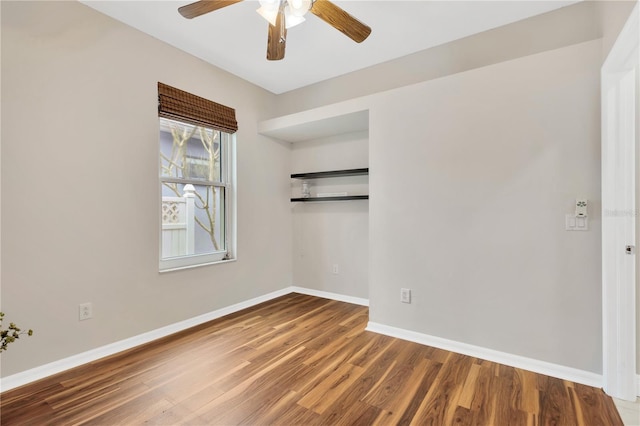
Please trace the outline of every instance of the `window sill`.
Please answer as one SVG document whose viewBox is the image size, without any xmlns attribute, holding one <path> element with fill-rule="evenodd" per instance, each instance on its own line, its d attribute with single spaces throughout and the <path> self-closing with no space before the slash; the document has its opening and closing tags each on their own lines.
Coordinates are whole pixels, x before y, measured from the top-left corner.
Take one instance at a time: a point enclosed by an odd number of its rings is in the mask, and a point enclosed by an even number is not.
<svg viewBox="0 0 640 426">
<path fill-rule="evenodd" d="M 227 259 L 196 264 L 176 267 L 172 267 L 158 270 L 160 274 L 161 273 L 173 272 L 187 269 L 191 269 L 206 266 L 235 262 L 238 259 L 233 258 L 231 259 Z"/>
</svg>

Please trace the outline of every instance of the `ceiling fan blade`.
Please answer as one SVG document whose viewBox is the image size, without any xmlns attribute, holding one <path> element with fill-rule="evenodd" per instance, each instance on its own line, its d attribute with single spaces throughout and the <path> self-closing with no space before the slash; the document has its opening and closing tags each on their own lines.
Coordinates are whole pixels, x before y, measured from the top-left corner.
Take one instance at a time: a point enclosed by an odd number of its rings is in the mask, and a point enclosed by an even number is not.
<svg viewBox="0 0 640 426">
<path fill-rule="evenodd" d="M 241 0 L 202 0 L 180 7 L 178 10 L 181 15 L 186 18 L 191 19 L 202 15 L 225 7 L 243 1 Z"/>
<path fill-rule="evenodd" d="M 315 0 L 310 11 L 311 12 L 353 40 L 359 43 L 365 40 L 371 34 L 371 28 L 358 20 L 339 7 L 328 0 Z"/>
<path fill-rule="evenodd" d="M 285 25 L 284 2 L 283 2 L 279 10 L 276 21 L 276 26 L 269 24 L 268 36 L 267 55 L 267 60 L 279 60 L 283 59 L 285 55 L 286 39 L 287 30 Z"/>
</svg>

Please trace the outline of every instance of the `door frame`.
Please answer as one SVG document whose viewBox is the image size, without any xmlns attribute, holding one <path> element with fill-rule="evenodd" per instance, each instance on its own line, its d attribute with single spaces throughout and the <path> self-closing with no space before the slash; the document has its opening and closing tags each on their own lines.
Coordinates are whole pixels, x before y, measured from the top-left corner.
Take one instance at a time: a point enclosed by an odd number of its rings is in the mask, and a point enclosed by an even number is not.
<svg viewBox="0 0 640 426">
<path fill-rule="evenodd" d="M 639 52 L 640 16 L 639 6 L 637 3 L 601 69 L 602 141 L 602 246 L 603 386 L 606 393 L 620 399 L 635 400 L 639 392 L 636 368 L 636 255 L 625 254 L 625 245 L 635 245 L 636 234 L 635 227 L 638 211 L 636 207 L 636 180 L 635 176 L 636 160 L 637 127 L 638 89 L 637 84 L 640 67 L 638 57 Z"/>
</svg>

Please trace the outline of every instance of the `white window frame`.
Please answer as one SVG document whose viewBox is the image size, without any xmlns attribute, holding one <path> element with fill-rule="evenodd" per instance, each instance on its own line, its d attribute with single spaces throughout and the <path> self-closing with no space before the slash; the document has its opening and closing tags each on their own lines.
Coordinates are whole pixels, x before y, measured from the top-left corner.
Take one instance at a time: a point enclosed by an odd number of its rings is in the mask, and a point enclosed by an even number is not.
<svg viewBox="0 0 640 426">
<path fill-rule="evenodd" d="M 236 239 L 237 235 L 236 218 L 236 206 L 237 200 L 235 188 L 236 176 L 236 135 L 220 131 L 227 137 L 220 137 L 221 151 L 220 162 L 221 182 L 213 182 L 191 179 L 185 179 L 162 176 L 160 151 L 161 147 L 158 143 L 159 204 L 162 204 L 162 187 L 164 182 L 224 187 L 224 219 L 223 230 L 226 249 L 210 253 L 189 255 L 171 258 L 163 259 L 162 254 L 162 226 L 161 209 L 158 209 L 159 215 L 159 243 L 158 247 L 159 263 L 159 272 L 167 272 L 227 262 L 236 260 Z M 159 119 L 159 130 L 162 131 L 162 119 Z M 191 124 L 174 119 L 174 121 L 189 125 Z"/>
</svg>

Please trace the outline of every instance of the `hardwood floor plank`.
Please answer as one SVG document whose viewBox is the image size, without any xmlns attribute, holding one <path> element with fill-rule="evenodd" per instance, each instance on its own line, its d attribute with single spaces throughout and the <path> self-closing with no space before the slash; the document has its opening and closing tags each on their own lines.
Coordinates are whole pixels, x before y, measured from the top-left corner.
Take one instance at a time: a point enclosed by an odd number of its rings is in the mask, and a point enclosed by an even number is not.
<svg viewBox="0 0 640 426">
<path fill-rule="evenodd" d="M 218 396 L 223 393 L 218 384 L 220 381 L 249 365 L 249 362 L 244 361 L 233 366 L 230 366 L 226 369 L 216 369 L 214 372 L 206 374 L 197 374 L 193 372 L 188 372 L 174 379 L 155 386 L 161 388 L 166 398 L 175 404 L 188 400 L 201 393 Z"/>
<path fill-rule="evenodd" d="M 137 424 L 142 424 L 152 418 L 156 417 L 158 413 L 163 412 L 172 408 L 173 404 L 154 393 L 148 393 L 119 406 L 117 410 L 111 409 L 91 419 L 82 422 L 79 424 L 100 426 L 104 425 Z"/>
<path fill-rule="evenodd" d="M 34 424 L 35 425 L 46 424 L 49 419 L 53 418 L 56 414 L 54 410 L 44 401 L 40 401 L 36 403 L 31 403 L 22 407 L 18 406 L 17 409 L 2 409 L 0 413 L 2 419 L 1 424 L 20 425 Z"/>
<path fill-rule="evenodd" d="M 322 418 L 320 415 L 297 404 L 292 404 L 275 420 L 273 424 L 279 426 L 304 425 L 322 425 Z"/>
<path fill-rule="evenodd" d="M 50 380 L 42 380 L 42 387 L 34 389 L 31 385 L 20 387 L 0 395 L 0 424 L 26 424 L 31 421 L 37 424 L 42 424 L 48 419 L 54 416 L 55 412 L 44 399 L 50 395 L 55 394 L 64 390 L 63 386 Z"/>
<path fill-rule="evenodd" d="M 377 363 L 371 368 L 365 369 L 362 375 L 348 388 L 343 392 L 341 397 L 334 402 L 323 414 L 323 419 L 329 424 L 350 424 L 349 422 L 363 421 L 365 419 L 376 418 L 380 410 L 362 402 L 363 397 L 380 381 L 394 361 L 390 357 Z"/>
<path fill-rule="evenodd" d="M 404 369 L 397 369 L 395 373 L 390 374 L 383 384 L 373 396 L 372 394 L 370 404 L 380 408 L 384 408 L 387 414 L 383 419 L 379 417 L 375 424 L 381 425 L 390 424 L 398 424 L 406 412 L 406 410 L 412 402 L 415 394 L 420 385 L 422 380 L 428 372 L 431 365 L 431 361 L 423 357 L 415 367 L 403 362 Z M 405 380 L 403 375 L 408 374 Z"/>
<path fill-rule="evenodd" d="M 289 391 L 278 386 L 265 387 L 253 382 L 242 394 L 236 395 L 233 398 L 225 400 L 224 396 L 220 398 L 205 410 L 202 410 L 200 416 L 205 421 L 207 425 L 228 425 L 247 424 L 247 419 L 257 415 L 264 408 L 277 405 L 277 403 L 288 395 Z"/>
<path fill-rule="evenodd" d="M 472 416 L 472 424 L 481 425 L 488 425 L 493 424 L 494 407 L 496 403 L 494 396 L 495 381 L 495 377 L 489 363 L 482 363 L 479 371 L 474 394 L 470 409 Z"/>
<path fill-rule="evenodd" d="M 174 404 L 176 414 L 180 412 L 181 418 L 185 420 L 191 418 L 191 414 L 200 410 L 225 393 L 214 385 L 199 387 L 198 392 L 190 393 L 174 399 L 171 395 L 167 396 L 165 392 L 165 398 Z M 199 417 L 193 416 L 194 420 Z"/>
<path fill-rule="evenodd" d="M 315 412 L 321 414 L 340 397 L 343 392 L 361 376 L 364 371 L 363 368 L 346 363 L 342 365 L 316 386 L 301 399 L 298 402 L 298 404 Z"/>
<path fill-rule="evenodd" d="M 242 394 L 255 384 L 260 378 L 279 366 L 284 365 L 290 360 L 305 351 L 305 347 L 299 347 L 295 348 L 291 348 L 279 357 L 274 358 L 271 362 L 259 369 L 250 370 L 248 375 L 244 375 L 236 378 L 237 382 L 233 384 L 228 384 L 223 395 L 213 401 L 212 404 L 217 405 L 227 401 L 240 399 L 244 396 Z M 240 371 L 246 370 L 245 368 Z"/>
<path fill-rule="evenodd" d="M 423 376 L 427 369 L 428 364 L 428 360 L 423 359 L 415 369 L 408 365 L 400 362 L 394 363 L 390 369 L 386 372 L 382 379 L 371 392 L 366 395 L 363 401 L 384 410 L 393 411 L 396 404 L 398 398 L 404 396 L 400 390 L 407 385 L 415 387 L 419 384 L 419 377 Z"/>
<path fill-rule="evenodd" d="M 350 407 L 344 412 L 339 415 L 337 420 L 335 423 L 326 417 L 323 416 L 323 420 L 321 424 L 327 425 L 346 426 L 368 426 L 372 424 L 375 419 L 379 416 L 379 408 L 371 406 L 360 401 L 357 401 L 354 405 Z"/>
<path fill-rule="evenodd" d="M 469 409 L 471 408 L 471 405 L 475 391 L 475 387 L 480 369 L 481 368 L 479 364 L 474 363 L 471 367 L 467 376 L 465 380 L 459 400 L 458 405 L 464 408 Z"/>
<path fill-rule="evenodd" d="M 573 409 L 569 394 L 562 380 L 550 377 L 546 381 L 546 387 L 540 391 L 541 404 L 540 421 L 542 425 L 552 425 L 577 424 L 577 420 Z"/>
<path fill-rule="evenodd" d="M 435 380 L 439 373 L 442 366 L 441 363 L 430 360 L 427 370 L 421 379 L 418 386 L 413 394 L 410 402 L 403 412 L 402 416 L 398 422 L 399 425 L 409 425 L 414 417 L 424 399 L 434 384 Z"/>
<path fill-rule="evenodd" d="M 530 414 L 534 414 L 539 412 L 539 392 L 537 387 L 536 374 L 529 371 L 517 369 L 517 373 L 519 380 L 521 391 L 518 408 Z"/>
<path fill-rule="evenodd" d="M 507 377 L 514 377 L 510 374 L 507 376 L 499 376 L 494 378 L 494 384 L 496 389 L 495 394 L 496 403 L 495 406 L 495 424 L 516 425 L 522 425 L 526 424 L 527 413 L 518 409 L 515 404 L 514 396 L 515 383 Z"/>
<path fill-rule="evenodd" d="M 373 394 L 377 391 L 388 376 L 393 371 L 396 366 L 396 361 L 392 359 L 391 363 L 384 372 L 378 379 L 364 396 L 363 400 L 369 400 L 372 394 Z"/>
<path fill-rule="evenodd" d="M 368 344 L 350 357 L 348 362 L 352 364 L 367 368 L 376 362 L 382 356 L 386 354 L 390 357 L 395 358 L 395 354 L 400 350 L 396 348 L 387 352 L 394 342 L 394 339 L 387 336 L 374 334 L 366 331 L 367 335 L 363 338 L 370 338 L 370 344 Z"/>
<path fill-rule="evenodd" d="M 192 411 L 181 404 L 176 404 L 169 408 L 155 413 L 155 416 L 145 421 L 144 424 L 163 426 L 188 425 L 201 426 L 206 424 L 205 420 L 195 417 L 188 421 L 186 420 L 191 416 Z M 129 421 L 125 424 L 131 424 Z"/>
<path fill-rule="evenodd" d="M 305 395 L 317 386 L 341 366 L 346 363 L 353 364 L 348 361 L 353 349 L 350 345 L 342 346 L 338 351 L 333 353 L 323 350 L 320 351 L 320 357 L 312 356 L 315 361 L 312 363 L 305 361 L 305 365 L 311 368 L 306 370 L 307 374 L 299 377 L 296 381 L 291 384 L 292 388 L 301 394 Z M 359 346 L 357 339 L 354 339 L 355 348 Z"/>
<path fill-rule="evenodd" d="M 607 398 L 602 389 L 598 389 L 579 384 L 572 384 L 571 392 L 575 406 L 576 417 L 579 424 L 591 425 L 589 424 L 616 425 L 622 426 L 623 423 L 619 414 L 615 408 L 607 403 Z"/>
<path fill-rule="evenodd" d="M 575 391 L 574 387 L 568 387 L 568 391 L 570 395 L 574 413 L 576 417 L 576 424 L 581 425 L 586 425 L 585 420 L 583 414 L 582 408 Z"/>
<path fill-rule="evenodd" d="M 244 418 L 239 424 L 251 426 L 252 425 L 263 424 L 267 425 L 277 423 L 278 421 L 290 407 L 295 405 L 300 396 L 294 391 L 287 391 L 278 398 L 274 399 L 270 404 L 261 404 L 259 408 Z"/>
<path fill-rule="evenodd" d="M 263 354 L 256 360 L 250 361 L 243 366 L 232 373 L 220 378 L 217 382 L 219 388 L 226 392 L 236 387 L 238 383 L 244 382 L 252 379 L 256 379 L 267 373 L 281 364 L 283 355 L 287 355 L 287 360 L 294 351 L 294 355 L 307 350 L 303 346 L 285 347 L 279 347 L 273 348 Z"/>
<path fill-rule="evenodd" d="M 339 323 L 339 325 L 353 329 L 354 328 L 360 328 L 359 325 L 368 323 L 368 316 L 366 312 L 357 312 Z"/>
<path fill-rule="evenodd" d="M 450 353 L 438 374 L 432 387 L 419 408 L 412 422 L 416 424 L 449 424 L 457 405 L 457 401 L 465 378 L 466 378 L 473 363 L 473 359 L 459 354 Z"/>
<path fill-rule="evenodd" d="M 88 421 L 98 416 L 111 412 L 116 412 L 125 404 L 149 393 L 151 390 L 143 384 L 138 383 L 130 385 L 126 390 L 121 391 L 115 388 L 104 394 L 93 394 L 90 396 L 79 398 L 74 401 L 55 409 L 55 417 L 59 424 L 80 424 Z"/>
<path fill-rule="evenodd" d="M 451 424 L 458 426 L 469 426 L 473 424 L 472 422 L 473 418 L 471 411 L 467 408 L 460 406 L 458 406 L 455 411 L 453 420 Z"/>
<path fill-rule="evenodd" d="M 427 347 L 428 351 L 427 358 L 428 358 L 436 362 L 438 362 L 442 364 L 446 361 L 450 354 L 450 352 L 438 348 L 432 347 Z"/>
<path fill-rule="evenodd" d="M 129 425 L 146 424 L 169 425 L 374 425 L 472 425 L 477 426 L 528 425 L 623 425 L 612 401 L 600 390 L 510 367 L 365 331 L 369 308 L 300 294 L 290 294 L 13 390 L 0 394 L 0 421 L 2 425 Z"/>
</svg>

